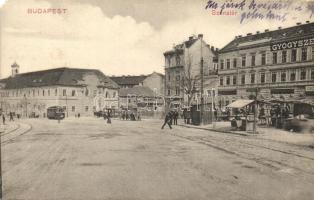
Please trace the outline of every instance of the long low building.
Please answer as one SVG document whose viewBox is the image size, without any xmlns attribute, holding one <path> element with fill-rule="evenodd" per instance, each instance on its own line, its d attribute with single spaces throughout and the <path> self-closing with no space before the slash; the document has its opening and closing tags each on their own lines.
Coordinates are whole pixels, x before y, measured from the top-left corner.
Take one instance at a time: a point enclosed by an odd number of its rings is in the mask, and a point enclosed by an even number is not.
<svg viewBox="0 0 314 200">
<path fill-rule="evenodd" d="M 73 116 L 79 114 L 82 116 L 87 116 L 92 115 L 94 111 L 98 111 L 107 108 L 114 109 L 118 109 L 118 94 L 119 86 L 99 70 L 92 69 L 60 68 L 52 69 L 19 74 L 19 67 L 16 63 L 11 66 L 12 70 L 12 74 L 10 77 L 0 80 L 0 107 L 3 112 L 13 112 L 22 116 L 37 116 L 44 117 L 46 116 L 47 108 L 51 106 L 62 106 L 65 110 L 66 116 Z"/>
<path fill-rule="evenodd" d="M 271 31 L 267 30 L 263 32 L 249 33 L 245 36 L 238 36 L 223 48 L 219 52 L 219 86 L 218 91 L 220 107 L 224 107 L 235 100 L 241 98 L 245 99 L 254 97 L 258 93 L 258 99 L 307 100 L 314 101 L 314 23 L 307 22 L 303 24 L 298 23 L 296 26 L 285 28 L 280 27 L 276 30 Z"/>
</svg>

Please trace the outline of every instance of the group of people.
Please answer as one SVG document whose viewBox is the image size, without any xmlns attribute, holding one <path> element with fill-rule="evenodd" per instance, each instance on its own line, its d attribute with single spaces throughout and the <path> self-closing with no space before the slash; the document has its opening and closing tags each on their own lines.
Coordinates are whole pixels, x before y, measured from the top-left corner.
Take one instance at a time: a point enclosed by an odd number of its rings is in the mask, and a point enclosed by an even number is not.
<svg viewBox="0 0 314 200">
<path fill-rule="evenodd" d="M 164 129 L 165 125 L 168 124 L 169 128 L 172 129 L 172 126 L 170 125 L 177 125 L 177 121 L 179 116 L 179 113 L 175 110 L 171 110 L 173 111 L 169 111 L 165 116 L 164 124 L 162 125 L 161 129 Z"/>
<path fill-rule="evenodd" d="M 137 114 L 137 118 L 134 113 L 134 112 L 129 113 L 128 111 L 122 111 L 121 114 L 121 119 L 124 120 L 130 120 L 132 121 L 141 120 L 140 114 L 138 112 Z"/>
<path fill-rule="evenodd" d="M 10 111 L 8 115 L 9 117 L 9 121 L 14 121 L 14 119 L 15 115 L 18 119 L 20 118 L 20 116 L 18 113 L 16 116 L 15 113 L 11 112 Z M 5 124 L 6 120 L 6 114 L 4 113 L 0 113 L 1 119 L 2 119 L 2 123 Z"/>
</svg>

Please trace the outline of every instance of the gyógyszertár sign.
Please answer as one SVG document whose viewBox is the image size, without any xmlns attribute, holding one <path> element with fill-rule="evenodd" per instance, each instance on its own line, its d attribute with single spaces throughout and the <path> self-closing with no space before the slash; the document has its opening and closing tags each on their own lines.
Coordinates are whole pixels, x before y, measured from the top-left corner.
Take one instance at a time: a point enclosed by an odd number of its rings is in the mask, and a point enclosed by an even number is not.
<svg viewBox="0 0 314 200">
<path fill-rule="evenodd" d="M 302 39 L 287 41 L 282 42 L 274 43 L 271 44 L 271 51 L 275 51 L 288 49 L 304 47 L 312 45 L 314 45 L 314 37 L 311 38 L 303 39 Z"/>
</svg>

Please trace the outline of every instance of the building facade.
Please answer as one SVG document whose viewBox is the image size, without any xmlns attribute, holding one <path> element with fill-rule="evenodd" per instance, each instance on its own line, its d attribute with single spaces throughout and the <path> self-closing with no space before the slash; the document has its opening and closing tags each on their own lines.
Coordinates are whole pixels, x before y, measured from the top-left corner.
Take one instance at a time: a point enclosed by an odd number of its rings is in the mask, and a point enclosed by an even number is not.
<svg viewBox="0 0 314 200">
<path fill-rule="evenodd" d="M 198 103 L 198 96 L 200 95 L 201 83 L 203 82 L 204 95 L 210 91 L 217 81 L 217 49 L 208 45 L 203 39 L 203 35 L 199 34 L 198 36 L 192 36 L 186 41 L 180 44 L 176 45 L 171 50 L 164 52 L 165 62 L 165 97 L 168 104 L 173 104 L 177 107 L 181 106 L 189 106 L 193 103 Z M 201 70 L 201 59 L 203 59 L 203 67 Z"/>
<path fill-rule="evenodd" d="M 156 94 L 154 95 L 163 96 L 164 90 L 164 75 L 160 73 L 154 72 L 148 75 L 132 76 L 129 75 L 127 76 L 115 76 L 109 77 L 118 84 L 121 89 L 124 88 L 132 88 L 138 86 L 148 87 L 150 89 Z"/>
<path fill-rule="evenodd" d="M 267 30 L 253 34 L 249 33 L 245 36 L 238 36 L 223 48 L 219 52 L 219 68 L 218 73 L 219 77 L 218 98 L 220 107 L 224 107 L 235 100 L 241 98 L 246 99 L 251 98 L 257 94 L 257 99 L 265 99 L 300 100 L 300 99 L 314 101 L 314 23 L 307 22 L 304 24 L 298 24 L 292 27 L 283 29 L 279 27 L 278 30 L 271 31 Z"/>
<path fill-rule="evenodd" d="M 44 117 L 46 116 L 47 108 L 51 106 L 62 106 L 65 110 L 66 116 L 72 116 L 79 114 L 82 116 L 89 116 L 94 114 L 92 113 L 106 108 L 117 109 L 118 107 L 118 85 L 111 80 L 98 70 L 67 68 L 60 68 L 19 74 L 17 64 L 12 65 L 12 73 L 11 77 L 0 80 L 2 87 L 0 90 L 0 105 L 2 110 L 7 113 L 9 112 L 13 112 L 22 116 L 35 116 Z"/>
</svg>

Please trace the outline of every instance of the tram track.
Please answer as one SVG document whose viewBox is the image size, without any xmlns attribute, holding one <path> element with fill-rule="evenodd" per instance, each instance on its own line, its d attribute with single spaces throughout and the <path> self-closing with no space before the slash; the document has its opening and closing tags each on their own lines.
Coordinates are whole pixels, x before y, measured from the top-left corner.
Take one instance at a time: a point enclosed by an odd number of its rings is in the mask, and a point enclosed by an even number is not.
<svg viewBox="0 0 314 200">
<path fill-rule="evenodd" d="M 1 144 L 4 146 L 8 144 L 16 139 L 21 136 L 26 134 L 32 130 L 33 129 L 32 125 L 23 123 L 23 125 L 29 126 L 24 130 L 22 130 L 19 134 L 19 129 L 22 129 L 21 124 L 18 124 L 18 127 L 12 130 L 11 130 L 8 132 L 1 135 Z M 4 138 L 10 136 L 15 133 L 18 132 L 17 134 L 12 137 L 8 138 L 10 139 L 6 139 Z"/>
<path fill-rule="evenodd" d="M 289 168 L 297 171 L 303 173 L 303 177 L 314 176 L 314 172 L 305 170 L 300 167 L 295 165 L 291 165 L 291 163 L 287 163 L 277 160 L 261 155 L 257 153 L 253 153 L 246 151 L 248 146 L 263 149 L 285 155 L 298 156 L 299 159 L 305 159 L 310 162 L 314 165 L 314 159 L 304 156 L 298 154 L 296 155 L 289 152 L 284 151 L 276 149 L 270 148 L 260 145 L 251 144 L 244 142 L 224 138 L 224 140 L 219 140 L 213 136 L 209 136 L 210 138 L 201 137 L 197 136 L 185 136 L 176 134 L 172 134 L 173 136 L 188 140 L 202 144 L 206 145 L 217 150 L 222 151 L 228 154 L 233 155 L 245 159 L 250 160 L 262 165 L 276 170 L 280 170 Z M 229 147 L 225 144 L 226 140 L 234 145 L 236 143 L 236 147 Z M 239 147 L 239 143 L 242 147 L 237 150 L 233 149 Z M 310 182 L 314 183 L 311 178 Z M 267 153 L 267 155 L 271 155 L 271 153 Z M 296 174 L 293 176 L 297 176 Z"/>
</svg>

